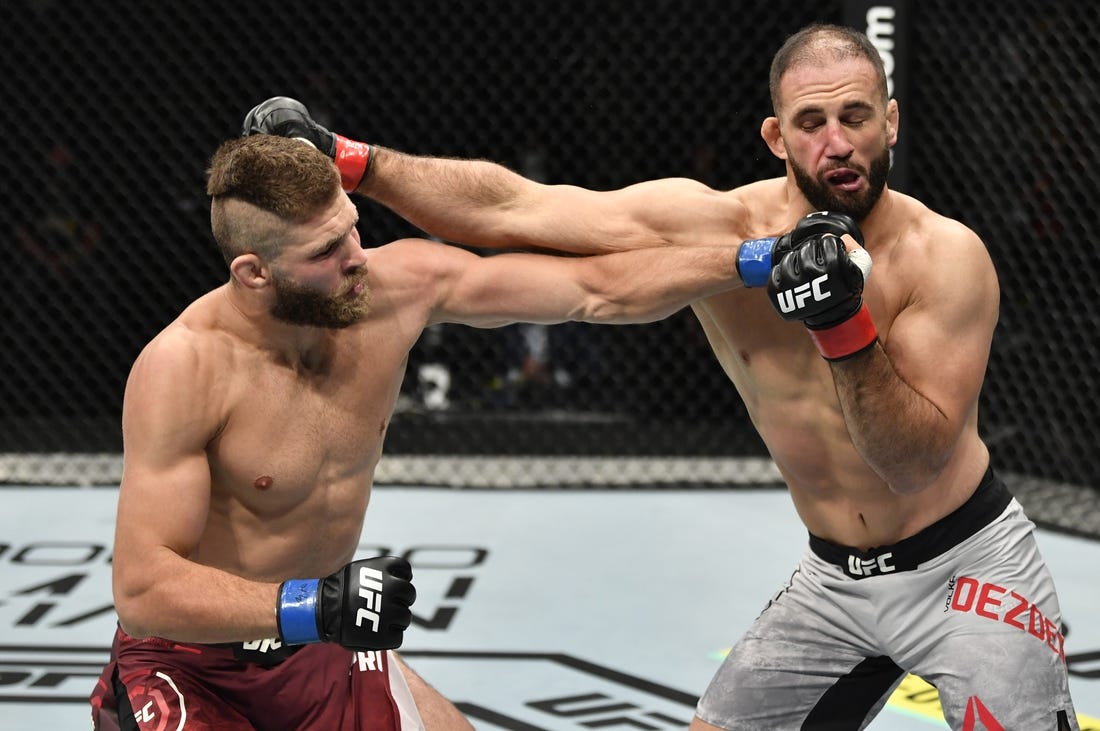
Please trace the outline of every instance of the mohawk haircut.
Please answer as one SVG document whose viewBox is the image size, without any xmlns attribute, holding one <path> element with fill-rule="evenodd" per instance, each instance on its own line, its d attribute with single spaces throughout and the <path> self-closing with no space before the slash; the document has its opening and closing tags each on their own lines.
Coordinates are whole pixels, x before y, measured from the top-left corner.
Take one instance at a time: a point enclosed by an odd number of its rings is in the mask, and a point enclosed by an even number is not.
<svg viewBox="0 0 1100 731">
<path fill-rule="evenodd" d="M 245 201 L 285 219 L 299 221 L 306 219 L 331 202 L 340 188 L 339 174 L 331 159 L 310 145 L 298 140 L 269 135 L 254 135 L 230 140 L 222 144 L 212 157 L 207 173 L 207 194 L 215 198 L 230 197 Z"/>
<path fill-rule="evenodd" d="M 212 156 L 207 172 L 207 194 L 211 196 L 211 226 L 214 237 L 227 264 L 243 253 L 255 253 L 267 259 L 277 256 L 282 244 L 283 224 L 303 222 L 324 210 L 342 191 L 339 172 L 332 160 L 312 146 L 299 140 L 269 135 L 253 135 L 225 141 Z M 255 208 L 236 205 L 230 202 L 244 202 Z"/>
</svg>

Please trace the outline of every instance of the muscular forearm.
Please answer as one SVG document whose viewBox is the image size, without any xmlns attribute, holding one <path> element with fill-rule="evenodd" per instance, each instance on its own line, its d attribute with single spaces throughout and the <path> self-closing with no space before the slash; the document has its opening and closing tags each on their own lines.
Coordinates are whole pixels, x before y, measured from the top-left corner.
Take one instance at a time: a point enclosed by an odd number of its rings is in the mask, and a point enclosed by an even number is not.
<svg viewBox="0 0 1100 731">
<path fill-rule="evenodd" d="M 588 267 L 589 289 L 599 296 L 592 298 L 596 306 L 582 318 L 588 322 L 622 324 L 650 322 L 665 318 L 695 301 L 743 285 L 736 267 L 736 250 L 731 247 L 708 246 L 704 247 L 664 249 L 643 249 L 587 258 L 584 262 Z"/>
<path fill-rule="evenodd" d="M 620 191 L 599 192 L 570 185 L 543 185 L 489 161 L 419 157 L 348 138 L 318 125 L 299 101 L 285 97 L 273 97 L 251 109 L 243 123 L 244 134 L 269 134 L 305 140 L 333 159 L 340 172 L 342 187 L 375 199 L 433 236 L 453 242 L 482 247 L 512 249 L 544 249 L 590 254 L 677 242 L 695 245 L 704 241 L 727 241 L 738 221 L 729 208 L 737 205 L 698 182 L 685 179 L 634 185 Z"/>
<path fill-rule="evenodd" d="M 533 235 L 534 227 L 526 222 L 522 208 L 523 191 L 537 184 L 497 164 L 485 161 L 419 157 L 376 146 L 371 171 L 364 178 L 357 191 L 381 203 L 431 235 L 447 240 L 493 248 L 515 248 L 541 245 Z"/>
<path fill-rule="evenodd" d="M 275 611 L 278 585 L 247 580 L 220 570 L 191 562 L 174 554 L 170 556 L 143 556 L 141 565 L 125 568 L 127 562 L 123 559 L 121 567 L 116 556 L 115 601 L 120 623 L 129 634 L 140 637 L 153 636 L 185 642 L 209 643 L 243 641 L 276 636 L 278 632 Z"/>
<path fill-rule="evenodd" d="M 595 191 L 571 185 L 546 185 L 526 178 L 489 161 L 418 157 L 379 147 L 369 173 L 356 190 L 378 201 L 435 237 L 472 246 L 505 249 L 546 250 L 586 255 L 678 244 L 685 245 L 730 244 L 730 224 L 738 218 L 729 210 L 737 205 L 694 181 L 669 180 L 640 183 L 615 191 Z"/>
<path fill-rule="evenodd" d="M 861 457 L 897 494 L 910 494 L 924 489 L 938 477 L 951 454 L 956 432 L 945 414 L 933 403 L 911 387 L 898 375 L 881 345 L 876 344 L 868 352 L 851 359 L 831 363 L 832 372 L 850 436 Z"/>
</svg>

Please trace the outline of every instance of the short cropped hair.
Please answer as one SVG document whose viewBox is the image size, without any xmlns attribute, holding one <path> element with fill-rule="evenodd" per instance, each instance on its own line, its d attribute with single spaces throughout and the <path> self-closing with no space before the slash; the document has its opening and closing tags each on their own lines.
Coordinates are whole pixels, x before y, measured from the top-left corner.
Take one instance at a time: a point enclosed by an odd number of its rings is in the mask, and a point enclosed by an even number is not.
<svg viewBox="0 0 1100 731">
<path fill-rule="evenodd" d="M 280 243 L 270 216 L 257 213 L 255 209 L 276 216 L 274 223 L 295 223 L 304 221 L 321 212 L 342 192 L 339 172 L 331 159 L 310 145 L 299 140 L 269 135 L 253 135 L 229 140 L 221 145 L 211 159 L 207 172 L 207 194 L 211 196 L 211 224 L 213 235 L 227 264 L 241 254 L 252 252 L 269 259 L 278 254 Z M 229 201 L 239 201 L 255 207 L 226 205 Z"/>
<path fill-rule="evenodd" d="M 793 67 L 804 64 L 819 64 L 831 61 L 855 58 L 863 58 L 870 62 L 875 69 L 881 93 L 881 99 L 884 106 L 888 101 L 888 90 L 885 70 L 881 56 L 866 35 L 850 27 L 826 24 L 812 24 L 789 36 L 773 58 L 769 76 L 769 87 L 774 113 L 779 114 L 779 86 L 783 75 Z"/>
</svg>

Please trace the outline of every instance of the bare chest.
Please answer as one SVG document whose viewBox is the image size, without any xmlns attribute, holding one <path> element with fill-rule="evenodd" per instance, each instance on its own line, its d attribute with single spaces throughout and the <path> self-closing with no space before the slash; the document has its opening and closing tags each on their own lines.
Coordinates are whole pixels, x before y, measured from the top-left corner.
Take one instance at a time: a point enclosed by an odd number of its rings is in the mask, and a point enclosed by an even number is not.
<svg viewBox="0 0 1100 731">
<path fill-rule="evenodd" d="M 279 513 L 314 500 L 332 504 L 335 489 L 347 493 L 335 502 L 361 502 L 364 509 L 373 472 L 382 453 L 382 444 L 404 372 L 404 353 L 389 358 L 378 353 L 339 360 L 329 368 L 317 371 L 260 360 L 252 362 L 233 376 L 235 383 L 223 428 L 208 449 L 215 497 L 238 500 L 258 511 Z"/>
<path fill-rule="evenodd" d="M 773 308 L 763 288 L 733 290 L 714 296 L 696 304 L 694 309 L 715 354 L 726 373 L 737 387 L 751 411 L 761 399 L 783 398 L 806 392 L 809 378 L 819 370 L 820 360 L 802 325 L 783 321 Z"/>
<path fill-rule="evenodd" d="M 772 305 L 764 288 L 734 290 L 711 297 L 695 305 L 695 312 L 721 365 L 747 401 L 773 398 L 802 397 L 819 392 L 834 402 L 831 376 L 827 364 L 820 356 L 801 323 L 784 321 Z M 864 300 L 870 310 L 881 340 L 886 343 L 890 328 L 901 306 L 902 296 L 898 287 L 869 286 L 864 293 Z"/>
</svg>

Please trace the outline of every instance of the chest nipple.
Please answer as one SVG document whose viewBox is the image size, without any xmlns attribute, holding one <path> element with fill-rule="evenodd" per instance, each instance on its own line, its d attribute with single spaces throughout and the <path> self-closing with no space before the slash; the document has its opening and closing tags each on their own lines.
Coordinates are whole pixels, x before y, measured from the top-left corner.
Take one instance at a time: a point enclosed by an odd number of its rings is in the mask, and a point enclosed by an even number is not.
<svg viewBox="0 0 1100 731">
<path fill-rule="evenodd" d="M 256 478 L 254 482 L 254 487 L 258 490 L 264 491 L 269 489 L 273 483 L 273 478 L 267 475 L 263 475 Z"/>
</svg>

